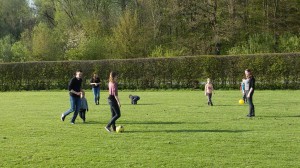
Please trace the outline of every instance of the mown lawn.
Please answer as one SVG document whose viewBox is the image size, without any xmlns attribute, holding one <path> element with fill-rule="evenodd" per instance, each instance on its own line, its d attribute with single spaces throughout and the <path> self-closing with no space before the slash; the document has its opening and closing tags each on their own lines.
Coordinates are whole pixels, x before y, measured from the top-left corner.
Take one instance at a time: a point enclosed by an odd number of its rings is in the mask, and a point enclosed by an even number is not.
<svg viewBox="0 0 300 168">
<path fill-rule="evenodd" d="M 89 102 L 90 110 L 87 114 L 87 122 L 83 124 L 78 116 L 75 125 L 70 125 L 71 113 L 63 123 L 60 119 L 61 113 L 69 109 L 69 99 L 67 91 L 13 92 L 1 92 L 0 110 L 0 126 L 1 130 L 0 139 L 0 167 L 149 167 L 265 167 L 300 167 L 300 91 L 255 91 L 254 102 L 256 109 L 256 118 L 247 118 L 248 105 L 238 105 L 238 101 L 241 97 L 240 91 L 217 91 L 213 96 L 214 107 L 208 106 L 203 91 L 144 91 L 138 92 L 120 91 L 120 96 L 122 105 L 121 110 L 122 116 L 117 123 L 125 127 L 125 133 L 108 133 L 103 129 L 110 118 L 110 111 L 106 101 L 107 91 L 101 92 L 101 106 L 94 105 L 91 90 L 86 93 Z M 137 105 L 131 105 L 128 97 L 129 93 L 138 95 L 142 98 Z"/>
</svg>

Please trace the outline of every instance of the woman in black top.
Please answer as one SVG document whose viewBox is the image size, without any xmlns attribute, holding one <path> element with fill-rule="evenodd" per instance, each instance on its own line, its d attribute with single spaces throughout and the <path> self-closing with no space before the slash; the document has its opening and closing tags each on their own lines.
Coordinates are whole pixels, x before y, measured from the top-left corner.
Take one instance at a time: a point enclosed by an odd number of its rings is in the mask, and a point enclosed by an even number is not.
<svg viewBox="0 0 300 168">
<path fill-rule="evenodd" d="M 92 90 L 94 94 L 94 100 L 96 105 L 99 105 L 100 93 L 100 79 L 96 73 L 94 73 L 92 79 L 90 81 L 90 85 L 92 86 Z"/>
<path fill-rule="evenodd" d="M 255 111 L 253 101 L 253 96 L 255 88 L 255 79 L 251 71 L 252 70 L 246 69 L 245 72 L 246 78 L 249 79 L 249 88 L 248 93 L 246 93 L 247 98 L 249 106 L 249 115 L 248 113 L 247 117 L 254 117 L 255 115 Z"/>
</svg>

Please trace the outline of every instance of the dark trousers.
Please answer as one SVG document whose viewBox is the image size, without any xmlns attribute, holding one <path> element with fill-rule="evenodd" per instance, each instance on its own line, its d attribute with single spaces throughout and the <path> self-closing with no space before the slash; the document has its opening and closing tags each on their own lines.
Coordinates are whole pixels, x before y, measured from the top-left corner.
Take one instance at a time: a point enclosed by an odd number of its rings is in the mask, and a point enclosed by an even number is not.
<svg viewBox="0 0 300 168">
<path fill-rule="evenodd" d="M 116 128 L 116 124 L 115 123 L 117 119 L 121 117 L 120 109 L 118 104 L 114 97 L 110 98 L 108 98 L 108 102 L 110 106 L 111 114 L 112 115 L 111 119 L 107 125 L 108 128 L 112 127 L 115 132 Z"/>
<path fill-rule="evenodd" d="M 212 102 L 211 98 L 212 100 L 212 93 L 207 93 L 208 100 L 208 104 L 211 105 L 213 105 Z"/>
<path fill-rule="evenodd" d="M 249 116 L 255 116 L 255 111 L 253 101 L 253 94 L 251 94 L 250 97 L 247 98 L 249 106 Z"/>
<path fill-rule="evenodd" d="M 79 114 L 80 118 L 84 121 L 86 120 L 86 116 L 85 118 L 86 114 L 86 109 L 80 109 Z"/>
</svg>

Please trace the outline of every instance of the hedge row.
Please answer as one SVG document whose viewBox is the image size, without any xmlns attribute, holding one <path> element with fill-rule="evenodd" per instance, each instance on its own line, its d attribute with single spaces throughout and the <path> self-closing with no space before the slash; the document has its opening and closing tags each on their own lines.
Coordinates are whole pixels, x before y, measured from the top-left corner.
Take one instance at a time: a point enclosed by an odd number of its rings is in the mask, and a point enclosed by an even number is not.
<svg viewBox="0 0 300 168">
<path fill-rule="evenodd" d="M 227 56 L 198 56 L 167 58 L 139 59 L 119 60 L 104 60 L 82 61 L 43 62 L 14 63 L 4 64 L 0 64 L 0 91 L 21 90 L 37 90 L 66 89 L 69 81 L 76 69 L 81 69 L 84 74 L 84 88 L 89 88 L 89 81 L 93 72 L 97 72 L 102 81 L 101 88 L 107 90 L 107 80 L 110 71 L 115 71 L 119 73 L 119 77 L 120 89 L 164 89 L 203 88 L 204 83 L 208 77 L 212 79 L 216 89 L 226 89 L 239 88 L 240 82 L 244 75 L 244 70 L 248 68 L 252 69 L 256 78 L 257 83 L 256 85 L 258 89 L 300 89 L 300 82 L 299 78 L 300 72 L 300 53 L 292 53 L 288 54 L 275 54 L 253 55 Z"/>
</svg>

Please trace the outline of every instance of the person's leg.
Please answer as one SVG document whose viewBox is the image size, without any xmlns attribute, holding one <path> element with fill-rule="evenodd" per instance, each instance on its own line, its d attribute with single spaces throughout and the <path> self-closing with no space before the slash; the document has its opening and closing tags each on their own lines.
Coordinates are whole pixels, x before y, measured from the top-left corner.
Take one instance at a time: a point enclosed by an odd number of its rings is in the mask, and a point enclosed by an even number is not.
<svg viewBox="0 0 300 168">
<path fill-rule="evenodd" d="M 213 106 L 212 99 L 212 93 L 210 93 L 209 96 L 209 101 L 211 106 Z"/>
<path fill-rule="evenodd" d="M 98 87 L 97 90 L 97 103 L 99 106 L 100 96 L 100 87 Z"/>
<path fill-rule="evenodd" d="M 79 114 L 80 118 L 83 119 L 83 113 L 84 109 L 80 109 Z"/>
<path fill-rule="evenodd" d="M 250 117 L 255 116 L 254 110 L 253 97 L 251 94 L 249 98 L 248 96 L 249 111 L 249 113 L 250 114 L 246 115 Z"/>
<path fill-rule="evenodd" d="M 247 90 L 245 90 L 244 93 L 244 102 L 247 103 L 248 101 L 248 97 L 247 96 L 249 91 Z"/>
<path fill-rule="evenodd" d="M 94 95 L 94 101 L 96 105 L 97 103 L 97 92 L 96 88 L 92 88 L 92 91 Z"/>
<path fill-rule="evenodd" d="M 82 112 L 82 117 L 84 123 L 86 119 L 86 109 L 83 109 Z"/>
<path fill-rule="evenodd" d="M 75 111 L 72 118 L 71 123 L 74 124 L 77 117 L 78 113 L 80 109 L 81 103 L 81 98 L 79 97 L 75 97 Z"/>
<path fill-rule="evenodd" d="M 108 103 L 110 106 L 111 115 L 112 117 L 110 118 L 113 118 L 115 114 L 115 113 L 112 106 L 113 106 L 113 104 L 112 100 L 108 99 Z M 106 125 L 105 129 L 110 132 L 111 130 L 110 129 L 111 125 L 107 124 L 107 127 Z M 110 123 L 110 122 L 109 121 L 109 123 Z"/>
<path fill-rule="evenodd" d="M 210 105 L 209 94 L 207 92 L 207 104 Z"/>
<path fill-rule="evenodd" d="M 64 118 L 71 113 L 75 111 L 75 100 L 73 96 L 70 96 L 70 109 L 69 109 L 65 112 L 63 113 L 62 118 Z"/>
<path fill-rule="evenodd" d="M 120 110 L 120 109 L 117 103 L 112 103 L 111 107 L 112 117 L 110 121 L 107 125 L 106 127 L 109 128 L 112 126 L 112 127 L 114 130 L 116 126 L 115 125 L 116 120 L 121 117 Z"/>
</svg>

